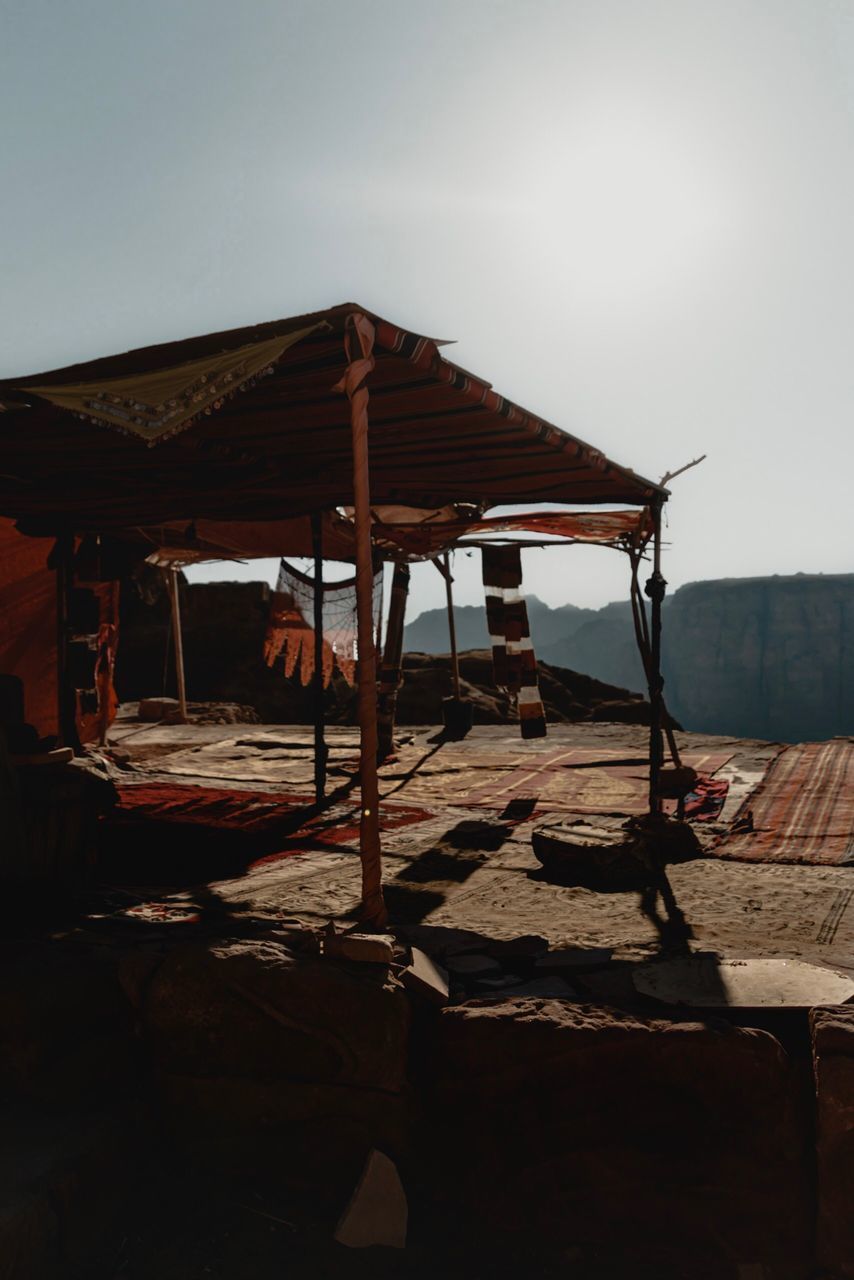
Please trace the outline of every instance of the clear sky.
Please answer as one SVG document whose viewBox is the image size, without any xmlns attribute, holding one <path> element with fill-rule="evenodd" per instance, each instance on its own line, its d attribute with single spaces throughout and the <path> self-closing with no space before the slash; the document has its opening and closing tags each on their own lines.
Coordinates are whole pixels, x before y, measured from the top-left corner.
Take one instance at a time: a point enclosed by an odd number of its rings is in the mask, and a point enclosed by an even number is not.
<svg viewBox="0 0 854 1280">
<path fill-rule="evenodd" d="M 854 0 L 361 0 L 0 0 L 0 376 L 32 372 L 136 346 L 356 300 L 411 329 L 459 341 L 446 353 L 522 404 L 654 479 L 703 452 L 708 461 L 673 483 L 666 574 L 674 586 L 703 577 L 854 570 L 851 476 L 854 459 Z M 616 554 L 576 549 L 527 555 L 526 587 L 551 603 L 599 604 L 626 594 L 625 566 Z M 413 611 L 441 602 L 443 583 L 428 565 L 417 573 Z M 480 600 L 476 560 L 458 558 L 458 599 Z M 225 565 L 219 576 L 259 576 L 259 570 Z"/>
</svg>

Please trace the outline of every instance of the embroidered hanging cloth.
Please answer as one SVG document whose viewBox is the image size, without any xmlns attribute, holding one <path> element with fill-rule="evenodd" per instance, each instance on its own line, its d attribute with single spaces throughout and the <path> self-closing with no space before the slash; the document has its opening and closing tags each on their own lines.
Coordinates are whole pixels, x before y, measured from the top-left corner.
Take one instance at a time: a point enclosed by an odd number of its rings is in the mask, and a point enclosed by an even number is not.
<svg viewBox="0 0 854 1280">
<path fill-rule="evenodd" d="M 268 373 L 288 348 L 317 329 L 317 324 L 298 331 L 172 367 L 97 382 L 47 386 L 29 386 L 26 390 L 82 417 L 140 437 L 150 445 L 187 427 L 199 415 L 220 408 L 223 402 L 253 380 Z"/>
<path fill-rule="evenodd" d="M 119 703 L 113 682 L 119 635 L 119 580 L 88 584 L 97 601 L 98 631 L 86 638 L 93 657 L 93 671 L 91 688 L 76 690 L 76 723 L 81 743 L 97 742 L 104 743 L 108 729 L 115 719 Z"/>
<path fill-rule="evenodd" d="M 536 659 L 531 641 L 526 604 L 520 590 L 522 577 L 520 548 L 512 546 L 498 546 L 482 548 L 483 579 L 485 590 L 487 622 L 492 648 L 495 685 L 517 696 L 522 738 L 544 737 L 547 733 L 544 710 L 539 691 Z"/>
<path fill-rule="evenodd" d="M 270 667 L 283 654 L 285 675 L 290 677 L 296 670 L 304 687 L 311 683 L 314 673 L 314 578 L 303 574 L 282 558 L 276 588 L 271 598 L 271 608 L 264 648 L 264 657 Z M 357 626 L 356 577 L 347 580 L 322 585 L 323 605 L 323 685 L 328 688 L 336 662 L 342 675 L 352 687 L 356 684 Z M 373 595 L 373 614 L 375 629 L 382 615 L 383 568 L 381 563 L 374 576 Z"/>
</svg>

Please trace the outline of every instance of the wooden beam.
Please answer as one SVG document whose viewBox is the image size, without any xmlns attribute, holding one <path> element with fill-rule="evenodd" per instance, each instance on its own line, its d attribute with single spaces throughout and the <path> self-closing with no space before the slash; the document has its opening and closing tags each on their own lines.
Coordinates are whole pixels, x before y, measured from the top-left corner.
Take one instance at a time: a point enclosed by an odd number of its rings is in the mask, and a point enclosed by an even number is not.
<svg viewBox="0 0 854 1280">
<path fill-rule="evenodd" d="M 660 816 L 662 812 L 662 801 L 659 792 L 660 776 L 664 757 L 662 731 L 663 709 L 663 680 L 661 672 L 661 610 L 667 584 L 661 573 L 661 502 L 652 502 L 650 509 L 654 522 L 653 545 L 653 572 L 644 589 L 651 600 L 649 690 L 650 694 L 649 791 L 649 808 L 651 816 Z"/>
<path fill-rule="evenodd" d="M 400 684 L 404 625 L 410 578 L 409 564 L 402 561 L 395 564 L 393 576 L 384 650 L 380 670 L 378 709 L 379 756 L 382 760 L 394 750 L 395 713 L 397 692 Z"/>
<path fill-rule="evenodd" d="M 174 567 L 170 567 L 167 571 L 167 576 L 170 599 L 176 678 L 179 707 L 179 715 L 182 723 L 187 723 L 187 708 L 183 644 L 179 597 L 178 570 Z"/>
<path fill-rule="evenodd" d="M 368 433 L 368 395 L 366 380 L 374 365 L 372 353 L 375 335 L 374 325 L 364 315 L 357 313 L 348 317 L 345 338 L 348 363 L 344 378 L 335 387 L 347 392 L 351 407 L 351 420 L 356 572 L 358 657 L 358 706 L 360 733 L 360 784 L 361 790 L 360 853 L 362 865 L 362 891 L 361 914 L 364 923 L 377 927 L 386 926 L 387 916 L 382 889 L 382 870 L 379 819 L 377 700 L 376 662 L 373 617 L 373 588 L 374 572 L 372 552 Z"/>
<path fill-rule="evenodd" d="M 453 695 L 456 700 L 460 701 L 460 679 L 452 586 L 453 579 L 451 574 L 449 552 L 444 553 L 444 574 L 447 606 L 453 690 Z"/>
<path fill-rule="evenodd" d="M 312 542 L 314 562 L 314 669 L 313 680 L 315 801 L 319 805 L 324 801 L 327 769 L 327 749 L 324 732 L 323 611 L 323 559 L 322 536 L 322 512 L 315 512 L 311 516 Z"/>
</svg>

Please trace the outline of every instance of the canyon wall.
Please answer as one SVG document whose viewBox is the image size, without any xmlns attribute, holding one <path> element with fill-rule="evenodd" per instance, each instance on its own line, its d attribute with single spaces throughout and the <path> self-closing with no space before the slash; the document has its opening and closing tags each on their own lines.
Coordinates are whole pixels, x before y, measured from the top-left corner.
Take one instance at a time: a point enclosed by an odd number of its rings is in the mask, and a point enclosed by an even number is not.
<svg viewBox="0 0 854 1280">
<path fill-rule="evenodd" d="M 690 730 L 796 742 L 854 733 L 854 575 L 798 575 L 782 577 L 713 580 L 688 584 L 666 598 L 663 614 L 663 665 L 668 706 L 676 719 Z M 644 676 L 636 648 L 628 602 L 616 602 L 598 610 L 551 610 L 533 598 L 529 603 L 533 641 L 539 660 L 585 673 L 610 684 L 639 691 L 644 689 Z M 406 635 L 436 633 L 440 650 L 448 648 L 443 610 L 435 610 L 415 620 Z M 483 624 L 482 610 L 471 609 L 468 625 Z"/>
</svg>

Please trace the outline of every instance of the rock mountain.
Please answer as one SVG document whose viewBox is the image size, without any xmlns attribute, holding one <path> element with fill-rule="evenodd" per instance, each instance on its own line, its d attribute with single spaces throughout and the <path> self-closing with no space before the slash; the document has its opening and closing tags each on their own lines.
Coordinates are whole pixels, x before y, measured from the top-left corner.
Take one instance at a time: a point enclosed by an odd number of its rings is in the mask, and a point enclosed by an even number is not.
<svg viewBox="0 0 854 1280">
<path fill-rule="evenodd" d="M 780 577 L 712 580 L 684 585 L 664 602 L 663 662 L 668 706 L 677 720 L 690 730 L 787 741 L 818 739 L 854 733 L 854 575 L 799 575 Z M 596 611 L 567 605 L 553 610 L 535 597 L 528 598 L 531 630 L 538 659 L 584 673 L 609 684 L 640 691 L 645 682 L 635 646 L 629 602 L 616 602 Z M 431 653 L 448 652 L 448 637 L 445 610 L 426 611 L 405 629 L 405 649 Z M 468 606 L 455 610 L 459 648 L 483 648 L 488 642 L 483 608 Z"/>
</svg>

